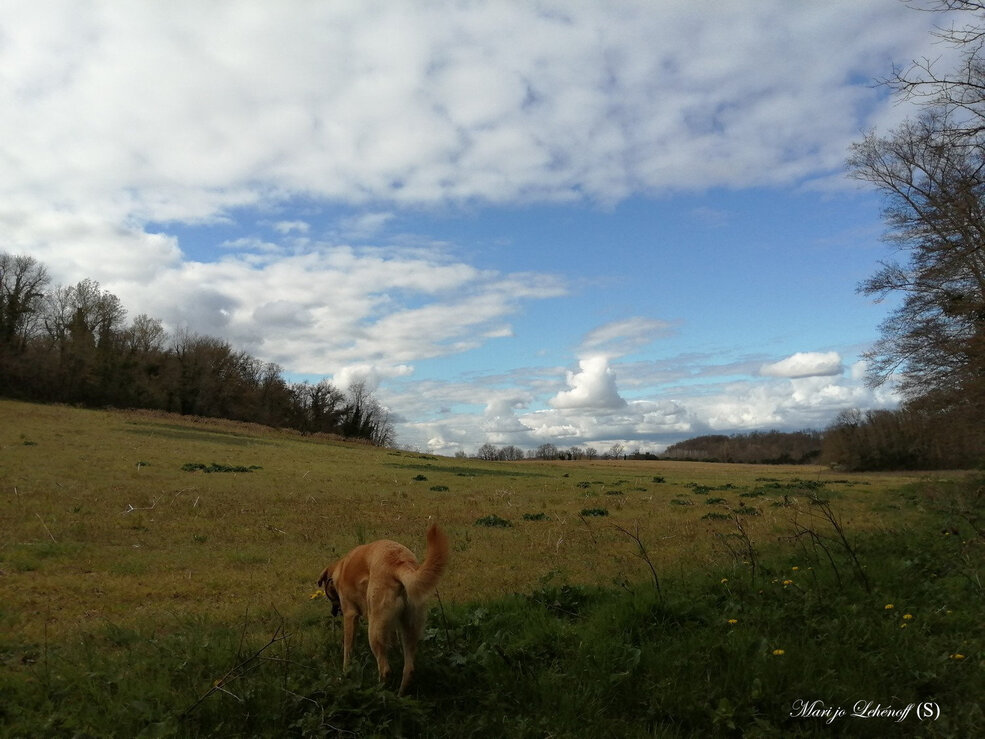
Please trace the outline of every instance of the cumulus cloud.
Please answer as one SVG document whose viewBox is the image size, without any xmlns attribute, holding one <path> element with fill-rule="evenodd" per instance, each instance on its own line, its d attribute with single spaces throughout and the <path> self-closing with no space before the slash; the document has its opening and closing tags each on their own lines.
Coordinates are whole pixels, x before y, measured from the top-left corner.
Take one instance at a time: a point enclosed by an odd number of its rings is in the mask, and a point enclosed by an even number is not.
<svg viewBox="0 0 985 739">
<path fill-rule="evenodd" d="M 799 352 L 777 362 L 763 365 L 760 369 L 760 374 L 767 377 L 798 378 L 841 375 L 844 370 L 841 357 L 838 352 Z"/>
<path fill-rule="evenodd" d="M 579 372 L 567 372 L 567 383 L 570 389 L 559 392 L 550 402 L 551 406 L 558 409 L 580 409 L 609 410 L 623 407 L 626 403 L 617 390 L 615 374 L 609 365 L 608 359 L 604 356 L 597 356 L 579 360 Z"/>
</svg>

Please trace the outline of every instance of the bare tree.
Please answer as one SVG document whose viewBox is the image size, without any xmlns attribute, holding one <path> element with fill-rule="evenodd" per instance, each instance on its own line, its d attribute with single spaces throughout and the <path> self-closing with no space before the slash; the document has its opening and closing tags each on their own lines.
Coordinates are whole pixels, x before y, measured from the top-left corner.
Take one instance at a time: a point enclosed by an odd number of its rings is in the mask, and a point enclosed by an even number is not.
<svg viewBox="0 0 985 739">
<path fill-rule="evenodd" d="M 23 350 L 27 340 L 39 318 L 46 289 L 50 281 L 47 269 L 33 258 L 25 255 L 16 256 L 0 252 L 0 348 Z"/>
<path fill-rule="evenodd" d="M 499 450 L 492 444 L 487 442 L 481 445 L 476 452 L 476 458 L 483 460 L 489 461 L 498 459 Z"/>
<path fill-rule="evenodd" d="M 904 300 L 881 325 L 881 339 L 867 356 L 871 363 L 870 383 L 877 384 L 896 374 L 902 377 L 901 389 L 908 399 L 946 408 L 969 407 L 977 414 L 985 407 L 985 165 L 985 3 L 941 0 L 930 9 L 962 11 L 936 33 L 943 42 L 959 47 L 958 68 L 941 72 L 931 60 L 918 61 L 905 69 L 897 69 L 887 83 L 901 96 L 924 106 L 920 114 L 886 135 L 870 133 L 854 146 L 848 165 L 854 178 L 873 184 L 885 199 L 884 217 L 888 227 L 887 239 L 896 245 L 902 260 L 887 263 L 858 289 L 877 298 L 900 294 Z"/>
<path fill-rule="evenodd" d="M 509 445 L 500 449 L 497 455 L 497 459 L 504 461 L 518 461 L 524 459 L 524 454 L 523 450 L 513 445 Z"/>
</svg>

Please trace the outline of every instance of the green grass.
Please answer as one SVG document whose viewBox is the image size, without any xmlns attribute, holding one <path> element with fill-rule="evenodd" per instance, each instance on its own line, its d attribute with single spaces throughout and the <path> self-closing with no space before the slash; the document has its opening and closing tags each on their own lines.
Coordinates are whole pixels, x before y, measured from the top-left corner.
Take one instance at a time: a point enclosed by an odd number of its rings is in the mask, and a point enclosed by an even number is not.
<svg viewBox="0 0 985 739">
<path fill-rule="evenodd" d="M 429 457 L 425 466 L 394 466 L 393 458 L 420 456 L 228 423 L 0 402 L 0 735 L 89 736 L 325 736 L 347 731 L 366 736 L 974 736 L 985 732 L 980 695 L 985 679 L 985 604 L 981 482 L 964 475 L 850 475 L 806 467 L 763 467 L 653 462 L 562 462 L 482 463 Z M 375 665 L 361 631 L 351 674 L 341 675 L 341 626 L 314 587 L 322 567 L 355 544 L 382 537 L 398 539 L 420 553 L 428 519 L 439 520 L 452 540 L 452 561 L 433 609 L 410 697 L 376 686 Z M 790 715 L 797 700 L 822 700 L 827 706 L 935 704 L 941 710 L 937 721 L 841 718 L 834 724 Z M 253 471 L 212 474 L 182 472 L 189 459 Z M 717 518 L 707 520 L 708 506 L 674 504 L 697 492 L 714 495 Z M 241 439 L 224 453 L 213 437 Z M 168 433 L 131 433 L 135 423 Z M 475 526 L 478 517 L 512 526 Z M 423 469 L 427 484 L 411 479 Z"/>
</svg>

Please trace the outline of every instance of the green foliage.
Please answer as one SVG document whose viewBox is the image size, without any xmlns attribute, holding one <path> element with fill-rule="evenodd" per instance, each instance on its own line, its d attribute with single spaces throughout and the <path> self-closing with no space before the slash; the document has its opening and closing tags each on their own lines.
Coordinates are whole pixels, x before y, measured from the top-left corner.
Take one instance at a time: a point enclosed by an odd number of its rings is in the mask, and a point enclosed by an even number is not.
<svg viewBox="0 0 985 739">
<path fill-rule="evenodd" d="M 479 526 L 493 528 L 507 528 L 512 527 L 512 523 L 508 520 L 500 517 L 494 514 L 490 514 L 476 520 L 474 525 Z"/>
<path fill-rule="evenodd" d="M 716 512 L 710 512 L 703 515 L 702 518 L 704 520 L 727 520 L 731 517 L 728 514 Z"/>
<path fill-rule="evenodd" d="M 547 515 L 542 512 L 537 513 L 526 513 L 522 515 L 523 520 L 532 521 L 540 521 L 547 520 Z"/>
<path fill-rule="evenodd" d="M 580 511 L 580 515 L 584 517 L 603 517 L 609 515 L 609 511 L 604 508 L 585 508 Z"/>
<path fill-rule="evenodd" d="M 263 467 L 255 465 L 248 466 L 234 465 L 226 465 L 213 462 L 208 465 L 201 463 L 186 463 L 180 468 L 184 471 L 189 472 L 218 473 L 219 472 L 234 473 L 239 473 L 252 472 Z"/>
</svg>

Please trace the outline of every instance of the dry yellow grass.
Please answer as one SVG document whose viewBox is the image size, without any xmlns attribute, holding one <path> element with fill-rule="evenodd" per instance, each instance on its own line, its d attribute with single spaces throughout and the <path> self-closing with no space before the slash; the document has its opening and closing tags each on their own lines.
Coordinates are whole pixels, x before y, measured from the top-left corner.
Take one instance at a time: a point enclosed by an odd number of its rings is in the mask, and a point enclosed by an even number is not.
<svg viewBox="0 0 985 739">
<path fill-rule="evenodd" d="M 631 461 L 491 463 L 398 452 L 245 425 L 140 412 L 108 412 L 0 401 L 0 629 L 17 641 L 59 640 L 100 623 L 168 623 L 192 613 L 234 621 L 252 609 L 296 613 L 323 605 L 309 600 L 322 567 L 356 544 L 378 538 L 396 538 L 421 554 L 427 520 L 438 520 L 453 540 L 452 563 L 439 591 L 445 601 L 477 600 L 564 582 L 598 584 L 650 578 L 633 542 L 613 525 L 637 530 L 661 577 L 731 559 L 717 535 L 736 530 L 732 521 L 704 519 L 704 514 L 753 505 L 762 515 L 742 517 L 753 540 L 762 547 L 791 532 L 791 519 L 805 516 L 805 494 L 791 485 L 796 479 L 825 482 L 824 491 L 851 530 L 897 527 L 915 512 L 895 491 L 918 476 L 900 474 L 854 475 L 818 468 Z M 189 472 L 181 469 L 187 462 L 258 468 L 250 472 Z M 475 520 L 492 514 L 511 521 L 510 528 L 477 527 Z M 580 516 L 582 509 L 606 508 L 608 517 Z M 745 498 L 740 494 L 770 485 L 763 497 Z M 524 520 L 524 514 L 543 514 L 542 520 Z M 727 504 L 708 504 L 707 498 L 724 498 Z"/>
</svg>

